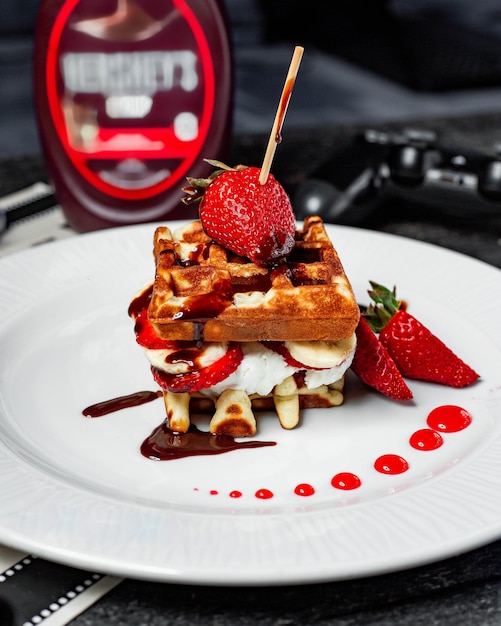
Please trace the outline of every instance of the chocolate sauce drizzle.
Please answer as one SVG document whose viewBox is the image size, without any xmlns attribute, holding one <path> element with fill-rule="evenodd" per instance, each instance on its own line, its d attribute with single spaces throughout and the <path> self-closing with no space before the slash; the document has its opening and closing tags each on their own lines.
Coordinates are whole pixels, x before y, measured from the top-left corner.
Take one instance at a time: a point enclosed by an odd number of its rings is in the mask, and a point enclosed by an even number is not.
<svg viewBox="0 0 501 626">
<path fill-rule="evenodd" d="M 195 425 L 191 425 L 187 433 L 178 433 L 171 430 L 165 421 L 153 430 L 151 434 L 144 440 L 140 447 L 141 454 L 149 459 L 162 461 L 175 460 L 192 456 L 203 456 L 221 454 L 243 448 L 257 448 L 277 445 L 276 442 L 254 441 L 237 442 L 231 435 L 218 435 L 199 430 Z M 103 416 L 116 411 L 141 405 L 152 401 L 163 396 L 162 391 L 140 391 L 135 393 L 100 402 L 85 408 L 82 412 L 84 416 L 94 418 Z"/>
<path fill-rule="evenodd" d="M 275 442 L 252 441 L 238 442 L 230 435 L 215 435 L 199 430 L 195 425 L 191 424 L 187 433 L 175 433 L 164 422 L 152 431 L 151 435 L 141 444 L 141 453 L 147 458 L 154 460 L 174 460 L 191 456 L 216 455 L 243 448 L 256 448 L 276 445 Z"/>
<path fill-rule="evenodd" d="M 84 416 L 95 418 L 123 409 L 141 405 L 152 401 L 160 397 L 163 395 L 162 391 L 140 391 L 132 394 L 97 403 L 86 408 L 82 412 Z"/>
</svg>

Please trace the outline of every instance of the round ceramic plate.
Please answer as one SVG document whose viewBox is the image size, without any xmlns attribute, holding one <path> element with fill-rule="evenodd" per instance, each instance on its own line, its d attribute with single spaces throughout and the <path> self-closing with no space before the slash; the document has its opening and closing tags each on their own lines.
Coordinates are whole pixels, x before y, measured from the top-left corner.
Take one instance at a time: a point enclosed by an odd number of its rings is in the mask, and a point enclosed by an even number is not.
<svg viewBox="0 0 501 626">
<path fill-rule="evenodd" d="M 363 387 L 351 373 L 346 380 L 345 404 L 333 409 L 305 410 L 296 430 L 284 431 L 273 413 L 258 416 L 257 440 L 276 442 L 275 446 L 235 451 L 215 456 L 153 462 L 140 453 L 141 442 L 165 419 L 162 399 L 93 419 L 84 417 L 82 411 L 92 404 L 144 390 L 156 390 L 146 361 L 136 342 L 127 309 L 133 294 L 153 277 L 152 241 L 154 226 L 146 225 L 87 234 L 7 257 L 0 264 L 0 542 L 60 562 L 105 573 L 161 581 L 224 584 L 272 584 L 336 580 L 399 569 L 436 560 L 501 537 L 501 326 L 496 311 L 501 310 L 501 271 L 459 254 L 399 237 L 332 225 L 327 228 L 361 304 L 368 302 L 369 279 L 397 288 L 413 313 L 482 376 L 476 384 L 460 390 L 410 380 L 414 401 L 403 405 Z M 431 450 L 424 435 L 429 434 L 428 416 L 433 409 L 449 405 L 459 406 L 471 415 L 471 422 L 458 429 L 435 426 L 441 445 Z"/>
</svg>

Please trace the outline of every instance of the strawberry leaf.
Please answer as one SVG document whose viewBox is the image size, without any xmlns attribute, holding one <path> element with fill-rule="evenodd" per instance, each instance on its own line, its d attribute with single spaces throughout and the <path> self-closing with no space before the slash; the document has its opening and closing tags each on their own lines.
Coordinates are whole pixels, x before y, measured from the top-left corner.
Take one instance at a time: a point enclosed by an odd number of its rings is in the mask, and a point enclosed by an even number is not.
<svg viewBox="0 0 501 626">
<path fill-rule="evenodd" d="M 205 162 L 216 168 L 207 178 L 199 178 L 187 177 L 186 179 L 190 185 L 182 188 L 182 191 L 187 195 L 180 200 L 187 205 L 191 205 L 200 202 L 206 190 L 215 179 L 222 173 L 232 171 L 240 171 L 246 168 L 247 166 L 240 164 L 234 167 L 226 165 L 226 164 L 218 160 L 210 159 L 204 159 Z"/>
<path fill-rule="evenodd" d="M 369 281 L 371 285 L 372 289 L 367 291 L 373 301 L 363 315 L 366 320 L 374 332 L 379 333 L 384 328 L 394 315 L 402 306 L 402 302 L 397 299 L 396 294 L 396 286 L 391 291 L 388 288 L 373 281 Z"/>
</svg>

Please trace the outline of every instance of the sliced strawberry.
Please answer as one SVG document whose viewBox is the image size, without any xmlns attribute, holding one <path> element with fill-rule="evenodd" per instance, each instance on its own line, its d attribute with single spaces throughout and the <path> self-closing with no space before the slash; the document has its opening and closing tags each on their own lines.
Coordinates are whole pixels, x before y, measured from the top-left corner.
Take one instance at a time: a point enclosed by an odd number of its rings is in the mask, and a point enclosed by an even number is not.
<svg viewBox="0 0 501 626">
<path fill-rule="evenodd" d="M 153 285 L 151 284 L 135 297 L 130 304 L 128 311 L 129 316 L 134 319 L 135 323 L 134 330 L 136 337 L 136 342 L 144 348 L 151 349 L 175 349 L 176 342 L 161 339 L 157 336 L 153 327 L 149 321 L 147 315 L 148 308 L 150 303 L 153 289 Z"/>
<path fill-rule="evenodd" d="M 135 320 L 135 325 L 134 329 L 136 336 L 136 342 L 144 348 L 151 349 L 175 349 L 178 344 L 177 342 L 162 339 L 157 336 L 153 327 L 147 317 L 147 309 L 143 309 L 138 315 Z"/>
<path fill-rule="evenodd" d="M 247 257 L 256 264 L 267 265 L 286 255 L 292 250 L 295 240 L 295 220 L 289 197 L 278 181 L 269 173 L 265 184 L 259 183 L 260 168 L 240 166 L 232 168 L 215 161 L 208 161 L 220 168 L 208 179 L 188 179 L 192 186 L 184 188 L 190 197 L 185 201 L 190 202 L 200 200 L 199 214 L 205 232 L 218 243 L 240 256 Z"/>
<path fill-rule="evenodd" d="M 448 386 L 459 388 L 469 385 L 476 381 L 479 377 L 477 373 L 414 317 L 404 310 L 400 310 L 394 315 L 381 332 L 379 336 L 381 342 L 392 356 L 400 371 L 405 377 L 439 383 Z"/>
<path fill-rule="evenodd" d="M 391 398 L 399 400 L 410 400 L 413 396 L 411 391 L 406 384 L 393 360 L 372 330 L 365 319 L 361 317 L 356 331 L 357 339 L 357 346 L 351 369 L 364 383 Z"/>
<path fill-rule="evenodd" d="M 152 367 L 153 376 L 156 382 L 164 389 L 175 393 L 190 392 L 194 392 L 211 387 L 225 379 L 237 369 L 243 358 L 243 353 L 239 344 L 234 343 L 229 345 L 228 349 L 224 356 L 219 359 L 212 364 L 199 370 L 181 374 L 168 374 Z"/>
<path fill-rule="evenodd" d="M 470 385 L 478 379 L 479 375 L 426 327 L 404 309 L 401 302 L 397 300 L 395 288 L 391 291 L 379 284 L 371 282 L 373 289 L 369 294 L 376 304 L 369 307 L 367 318 L 372 328 L 379 333 L 380 340 L 392 357 L 403 376 L 410 378 L 439 383 L 444 385 L 458 388 Z"/>
</svg>

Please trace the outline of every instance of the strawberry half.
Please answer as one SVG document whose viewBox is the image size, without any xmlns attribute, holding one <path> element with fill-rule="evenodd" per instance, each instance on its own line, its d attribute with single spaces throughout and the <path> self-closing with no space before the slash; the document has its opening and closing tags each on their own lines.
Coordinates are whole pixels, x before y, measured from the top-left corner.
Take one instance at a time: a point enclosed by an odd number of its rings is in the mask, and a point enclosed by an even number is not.
<svg viewBox="0 0 501 626">
<path fill-rule="evenodd" d="M 287 255 L 293 249 L 295 237 L 295 220 L 289 197 L 278 181 L 270 173 L 265 184 L 259 183 L 260 168 L 240 166 L 231 168 L 216 161 L 208 161 L 221 168 L 208 179 L 188 179 L 190 186 L 184 189 L 189 195 L 185 202 L 189 203 L 200 199 L 199 215 L 205 232 L 218 243 L 236 254 L 248 258 L 258 265 L 267 265 Z"/>
<path fill-rule="evenodd" d="M 211 387 L 225 379 L 237 369 L 243 358 L 243 353 L 239 344 L 235 343 L 229 345 L 228 349 L 224 356 L 219 359 L 212 364 L 199 370 L 181 374 L 168 374 L 152 367 L 152 373 L 155 380 L 162 388 L 171 392 L 178 393 L 188 392 L 190 393 Z"/>
<path fill-rule="evenodd" d="M 391 291 L 379 284 L 371 282 L 372 289 L 369 294 L 375 303 L 367 311 L 367 319 L 372 328 L 379 333 L 379 339 L 392 357 L 403 376 L 410 378 L 439 383 L 448 386 L 459 388 L 472 384 L 480 376 L 426 327 L 402 307 L 402 303 L 397 300 L 395 288 Z"/>
<path fill-rule="evenodd" d="M 410 400 L 413 396 L 392 358 L 374 333 L 365 319 L 361 317 L 356 330 L 357 340 L 357 346 L 351 369 L 364 383 L 390 398 L 398 400 Z"/>
</svg>

